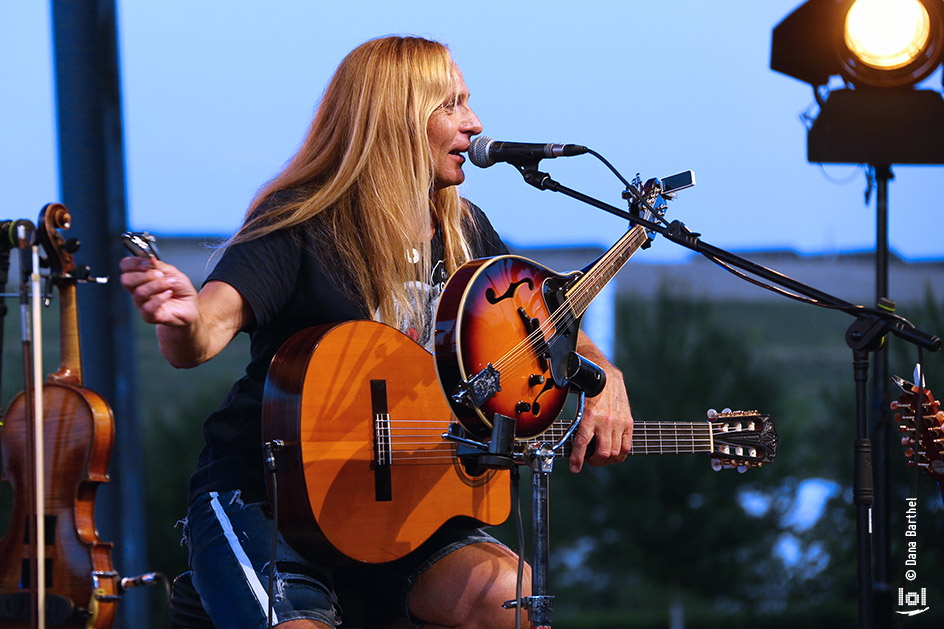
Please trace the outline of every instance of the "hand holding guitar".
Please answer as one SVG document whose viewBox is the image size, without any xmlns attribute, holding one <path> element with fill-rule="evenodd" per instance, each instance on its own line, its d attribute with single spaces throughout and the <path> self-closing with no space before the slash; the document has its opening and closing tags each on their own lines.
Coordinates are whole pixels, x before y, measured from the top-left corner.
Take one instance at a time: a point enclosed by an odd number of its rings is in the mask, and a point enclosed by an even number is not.
<svg viewBox="0 0 944 629">
<path fill-rule="evenodd" d="M 633 422 L 629 401 L 621 371 L 609 362 L 587 336 L 580 331 L 578 339 L 578 352 L 602 367 L 606 373 L 607 382 L 602 392 L 597 396 L 586 399 L 584 414 L 573 441 L 573 447 L 569 462 L 571 471 L 577 473 L 582 469 L 585 459 L 593 466 L 602 466 L 620 462 L 626 459 L 632 446 Z M 586 458 L 587 449 L 592 441 L 594 446 L 591 456 Z"/>
</svg>

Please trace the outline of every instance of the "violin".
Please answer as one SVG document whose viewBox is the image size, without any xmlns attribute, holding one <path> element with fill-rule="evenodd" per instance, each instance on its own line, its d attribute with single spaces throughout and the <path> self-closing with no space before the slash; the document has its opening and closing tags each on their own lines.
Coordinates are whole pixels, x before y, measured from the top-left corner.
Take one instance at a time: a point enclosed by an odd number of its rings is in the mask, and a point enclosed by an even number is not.
<svg viewBox="0 0 944 629">
<path fill-rule="evenodd" d="M 75 626 L 100 629 L 110 628 L 116 618 L 120 580 L 110 559 L 113 544 L 100 540 L 94 521 L 96 491 L 99 485 L 109 481 L 108 466 L 114 441 L 114 416 L 104 398 L 83 387 L 75 284 L 80 279 L 71 254 L 78 246 L 74 241 L 67 242 L 59 230 L 69 229 L 71 217 L 64 205 L 53 202 L 41 210 L 35 236 L 46 252 L 50 280 L 60 296 L 60 366 L 44 380 L 16 396 L 7 408 L 0 436 L 3 463 L 2 478 L 14 488 L 14 502 L 9 526 L 0 542 L 0 629 L 36 626 Z M 37 391 L 41 391 L 41 415 L 34 420 L 42 423 L 42 466 L 34 472 L 31 461 L 40 456 L 32 444 L 30 406 Z M 44 529 L 43 539 L 38 541 L 36 531 Z M 38 583 L 37 575 L 44 574 L 43 584 Z"/>
</svg>

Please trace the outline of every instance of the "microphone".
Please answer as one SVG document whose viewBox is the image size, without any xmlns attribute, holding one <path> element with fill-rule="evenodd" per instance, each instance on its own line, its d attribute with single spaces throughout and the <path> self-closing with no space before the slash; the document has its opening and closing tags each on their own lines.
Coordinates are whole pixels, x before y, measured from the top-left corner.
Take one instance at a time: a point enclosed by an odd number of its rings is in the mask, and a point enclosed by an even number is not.
<svg viewBox="0 0 944 629">
<path fill-rule="evenodd" d="M 498 162 L 507 162 L 517 165 L 523 162 L 535 161 L 545 158 L 551 158 L 580 155 L 590 151 L 586 146 L 571 144 L 554 144 L 520 143 L 496 141 L 487 136 L 481 135 L 472 140 L 469 149 L 469 158 L 472 163 L 481 168 L 486 168 Z"/>
</svg>

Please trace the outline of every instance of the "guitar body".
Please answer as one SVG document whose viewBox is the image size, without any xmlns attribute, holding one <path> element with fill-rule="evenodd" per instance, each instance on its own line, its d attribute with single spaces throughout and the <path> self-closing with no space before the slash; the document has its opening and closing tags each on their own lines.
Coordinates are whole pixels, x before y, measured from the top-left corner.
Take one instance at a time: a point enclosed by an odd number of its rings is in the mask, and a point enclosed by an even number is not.
<svg viewBox="0 0 944 629">
<path fill-rule="evenodd" d="M 522 257 L 508 255 L 470 261 L 457 270 L 448 281 L 436 313 L 435 330 L 435 353 L 437 370 L 442 390 L 460 423 L 473 435 L 484 437 L 490 434 L 493 414 L 499 413 L 516 419 L 516 436 L 522 438 L 534 437 L 547 429 L 563 409 L 569 389 L 566 375 L 568 358 L 576 347 L 579 318 L 564 303 L 563 291 L 576 275 L 564 276 Z M 477 408 L 458 402 L 453 395 L 459 385 L 485 370 L 490 364 L 498 371 L 500 389 Z"/>
<path fill-rule="evenodd" d="M 285 445 L 276 453 L 280 530 L 297 549 L 310 554 L 338 553 L 361 562 L 377 563 L 395 560 L 413 550 L 452 517 L 466 517 L 491 526 L 505 521 L 510 513 L 509 472 L 488 471 L 471 477 L 455 456 L 455 445 L 441 438 L 454 419 L 437 383 L 432 355 L 394 328 L 367 320 L 307 328 L 291 337 L 273 358 L 266 381 L 263 414 L 263 441 L 282 440 Z"/>
</svg>

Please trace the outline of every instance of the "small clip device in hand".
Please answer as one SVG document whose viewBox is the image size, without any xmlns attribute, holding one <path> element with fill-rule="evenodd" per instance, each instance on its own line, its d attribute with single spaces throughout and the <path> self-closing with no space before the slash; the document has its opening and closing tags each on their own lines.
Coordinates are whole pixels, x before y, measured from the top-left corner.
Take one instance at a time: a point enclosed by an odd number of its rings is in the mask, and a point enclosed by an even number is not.
<svg viewBox="0 0 944 629">
<path fill-rule="evenodd" d="M 133 232 L 129 231 L 122 234 L 121 239 L 122 244 L 136 257 L 148 258 L 152 257 L 161 260 L 155 237 L 146 232 Z"/>
</svg>

